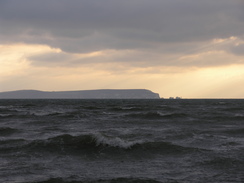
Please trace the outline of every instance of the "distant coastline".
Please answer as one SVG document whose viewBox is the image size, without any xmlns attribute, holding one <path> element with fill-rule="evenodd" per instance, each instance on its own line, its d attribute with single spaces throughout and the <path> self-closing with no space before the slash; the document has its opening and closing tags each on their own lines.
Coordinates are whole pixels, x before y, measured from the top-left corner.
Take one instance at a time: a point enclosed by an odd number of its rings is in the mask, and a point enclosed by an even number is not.
<svg viewBox="0 0 244 183">
<path fill-rule="evenodd" d="M 21 90 L 4 92 L 0 92 L 0 99 L 160 99 L 160 98 L 159 94 L 146 89 L 101 89 L 99 90 L 87 90 L 65 91 L 51 91 L 29 90 Z"/>
</svg>

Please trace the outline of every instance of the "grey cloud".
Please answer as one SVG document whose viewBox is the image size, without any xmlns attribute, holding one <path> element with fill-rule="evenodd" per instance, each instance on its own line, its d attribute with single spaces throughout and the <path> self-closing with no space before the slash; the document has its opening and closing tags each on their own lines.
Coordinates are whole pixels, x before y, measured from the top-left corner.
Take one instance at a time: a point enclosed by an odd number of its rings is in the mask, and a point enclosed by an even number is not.
<svg viewBox="0 0 244 183">
<path fill-rule="evenodd" d="M 64 63 L 68 61 L 73 59 L 73 56 L 69 54 L 63 53 L 44 53 L 46 54 L 41 54 L 30 56 L 26 59 L 36 62 L 34 63 L 43 63 L 47 64 L 46 63 L 54 65 L 61 65 L 59 64 Z"/>
<path fill-rule="evenodd" d="M 235 54 L 238 55 L 244 56 L 244 44 L 241 44 L 231 47 L 230 51 Z"/>
<path fill-rule="evenodd" d="M 128 49 L 141 50 L 141 52 L 146 49 L 162 52 L 173 52 L 180 53 L 186 50 L 185 45 L 190 42 L 197 47 L 200 42 L 209 40 L 215 38 L 226 38 L 232 36 L 240 37 L 244 35 L 243 9 L 243 4 L 241 0 L 206 0 L 202 1 L 198 0 L 176 0 L 172 1 L 166 0 L 103 0 L 96 1 L 86 0 L 43 0 L 39 1 L 29 0 L 2 0 L 0 5 L 0 39 L 1 43 L 20 42 L 39 44 L 46 44 L 56 48 L 60 48 L 66 52 L 71 52 L 82 53 L 101 50 L 112 49 Z M 181 47 L 170 49 L 172 44 L 183 45 Z"/>
<path fill-rule="evenodd" d="M 208 47 L 200 47 L 200 44 L 199 47 L 194 49 L 185 49 L 185 52 L 177 52 L 177 54 L 171 51 L 171 54 L 167 54 L 168 50 L 164 53 L 160 53 L 160 51 L 153 52 L 153 51 L 147 49 L 141 50 L 125 51 L 107 51 L 107 53 L 90 56 L 82 56 L 76 55 L 76 56 L 71 53 L 47 53 L 39 55 L 35 55 L 28 58 L 32 65 L 38 66 L 49 67 L 90 67 L 95 65 L 93 64 L 101 64 L 98 69 L 104 69 L 108 68 L 112 69 L 108 65 L 118 66 L 116 70 L 115 68 L 113 68 L 114 72 L 121 72 L 117 69 L 139 68 L 145 68 L 166 66 L 173 67 L 171 66 L 182 67 L 202 67 L 226 65 L 235 63 L 244 64 L 244 62 L 239 59 L 230 55 L 226 52 L 224 55 L 219 49 L 215 52 L 209 52 Z M 198 57 L 197 55 L 198 54 L 194 55 L 195 50 L 201 50 L 202 56 Z M 178 46 L 171 45 L 172 50 L 177 50 Z M 183 47 L 191 47 L 192 45 L 187 44 L 185 45 L 180 45 Z"/>
<path fill-rule="evenodd" d="M 103 63 L 108 62 L 112 62 L 112 61 L 109 55 L 103 56 L 90 56 L 92 57 L 87 56 L 81 57 L 83 56 L 74 55 L 71 53 L 59 52 L 55 53 L 52 52 L 48 53 L 37 54 L 27 57 L 27 60 L 30 61 L 31 64 L 35 66 L 50 67 L 75 67 L 80 66 L 86 64 L 90 64 L 99 63 L 102 61 Z"/>
</svg>

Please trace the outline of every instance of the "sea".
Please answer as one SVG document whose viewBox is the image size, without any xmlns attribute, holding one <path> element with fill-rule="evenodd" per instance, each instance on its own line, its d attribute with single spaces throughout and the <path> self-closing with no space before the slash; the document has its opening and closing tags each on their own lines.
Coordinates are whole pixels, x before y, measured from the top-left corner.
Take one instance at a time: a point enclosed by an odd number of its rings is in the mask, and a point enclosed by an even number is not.
<svg viewBox="0 0 244 183">
<path fill-rule="evenodd" d="M 244 100 L 238 99 L 189 99 L 119 100 L 100 99 L 94 100 L 70 100 L 66 99 L 20 100 L 0 100 L 0 183 L 7 183 L 244 183 Z"/>
</svg>

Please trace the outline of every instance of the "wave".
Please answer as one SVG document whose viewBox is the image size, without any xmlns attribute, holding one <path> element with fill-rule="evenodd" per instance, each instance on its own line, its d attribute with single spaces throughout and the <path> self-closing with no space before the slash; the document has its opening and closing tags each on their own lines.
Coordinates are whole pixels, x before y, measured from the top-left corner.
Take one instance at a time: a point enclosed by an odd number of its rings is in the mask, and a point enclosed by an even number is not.
<svg viewBox="0 0 244 183">
<path fill-rule="evenodd" d="M 84 113 L 76 112 L 64 112 L 40 111 L 17 111 L 19 112 L 15 111 L 17 112 L 5 113 L 0 114 L 0 118 L 15 118 L 20 119 L 33 118 L 41 118 L 45 117 L 50 118 L 83 118 L 88 117 L 90 116 Z"/>
<path fill-rule="evenodd" d="M 134 118 L 151 119 L 169 118 L 182 118 L 187 116 L 187 114 L 183 113 L 166 113 L 166 114 L 156 111 L 158 112 L 153 112 L 139 113 L 135 113 L 126 115 L 126 116 Z"/>
<path fill-rule="evenodd" d="M 37 140 L 32 142 L 28 144 L 27 149 L 36 150 L 41 150 L 56 151 L 68 153 L 82 153 L 89 154 L 89 153 L 93 154 L 97 154 L 103 151 L 124 149 L 128 149 L 132 147 L 136 144 L 140 142 L 136 141 L 130 142 L 117 137 L 114 138 L 108 137 L 103 136 L 99 134 L 88 134 L 77 136 L 73 136 L 68 134 L 64 134 L 64 135 L 57 136 L 46 140 Z"/>
<path fill-rule="evenodd" d="M 19 152 L 20 149 L 26 144 L 26 140 L 22 139 L 8 139 L 6 140 L 0 140 L 0 151 L 1 153 L 5 153 L 8 154 L 12 152 L 14 153 Z"/>
<path fill-rule="evenodd" d="M 217 112 L 218 113 L 214 112 L 207 117 L 210 118 L 213 120 L 222 122 L 223 121 L 227 121 L 231 120 L 240 121 L 244 119 L 244 115 L 241 113 L 232 113 L 230 114 L 222 112 L 221 113 Z"/>
<path fill-rule="evenodd" d="M 211 160 L 205 161 L 201 164 L 205 165 L 210 166 L 217 168 L 225 168 L 234 167 L 232 166 L 237 167 L 243 167 L 243 160 L 237 159 L 226 157 L 217 157 Z"/>
<path fill-rule="evenodd" d="M 145 111 L 149 109 L 147 108 L 133 106 L 127 106 L 121 107 L 117 106 L 119 107 L 114 107 L 109 109 L 109 110 L 114 111 Z"/>
<path fill-rule="evenodd" d="M 22 139 L 9 139 L 5 140 L 0 140 L 0 145 L 6 145 L 10 146 L 14 144 L 20 144 L 26 142 L 26 140 Z M 2 147 L 1 149 L 3 149 Z"/>
<path fill-rule="evenodd" d="M 28 182 L 31 183 L 160 183 L 159 181 L 151 179 L 135 178 L 122 178 L 106 179 L 91 180 L 77 181 L 72 181 L 66 180 L 62 178 L 51 178 L 49 179 L 44 181 L 32 182 Z"/>
<path fill-rule="evenodd" d="M 244 128 L 241 128 L 237 129 L 225 130 L 224 132 L 230 135 L 235 135 L 240 136 L 238 135 L 243 136 L 244 132 Z"/>
<path fill-rule="evenodd" d="M 18 111 L 16 109 L 12 109 L 8 107 L 0 107 L 0 118 L 5 118 L 15 116 L 13 115 L 18 114 Z"/>
<path fill-rule="evenodd" d="M 93 106 L 82 106 L 79 108 L 90 110 L 98 110 L 105 109 L 103 107 Z"/>
<path fill-rule="evenodd" d="M 6 118 L 14 116 L 15 115 L 9 114 L 0 114 L 0 118 Z"/>
<path fill-rule="evenodd" d="M 38 111 L 31 111 L 27 113 L 24 114 L 37 117 L 52 117 L 69 118 L 78 118 L 89 117 L 87 116 L 89 115 L 84 112 L 82 112 L 78 110 L 42 110 Z"/>
<path fill-rule="evenodd" d="M 50 110 L 45 109 L 47 110 L 34 111 L 33 109 L 33 111 L 29 111 L 25 113 L 27 115 L 39 117 L 39 116 L 41 117 L 48 116 L 52 117 L 53 116 L 61 116 L 65 114 L 67 112 L 63 111 L 65 112 L 62 111 Z"/>
<path fill-rule="evenodd" d="M 31 118 L 35 117 L 35 115 L 28 113 L 17 113 L 13 114 L 4 114 L 0 115 L 0 118 L 5 119 L 24 119 Z"/>
<path fill-rule="evenodd" d="M 118 137 L 111 137 L 105 136 L 101 134 L 86 134 L 78 136 L 73 136 L 68 134 L 64 134 L 51 138 L 42 140 L 26 141 L 19 139 L 21 143 L 15 143 L 19 140 L 5 142 L 7 144 L 11 144 L 5 147 L 1 147 L 2 150 L 15 152 L 18 151 L 22 151 L 28 153 L 36 152 L 41 153 L 45 152 L 52 153 L 70 154 L 89 157 L 97 157 L 101 156 L 116 157 L 128 157 L 149 158 L 155 155 L 165 154 L 176 154 L 193 153 L 199 151 L 200 149 L 189 147 L 185 147 L 168 142 L 160 141 L 128 141 Z"/>
<path fill-rule="evenodd" d="M 6 136 L 11 135 L 19 131 L 20 130 L 8 127 L 0 127 L 0 136 Z"/>
</svg>

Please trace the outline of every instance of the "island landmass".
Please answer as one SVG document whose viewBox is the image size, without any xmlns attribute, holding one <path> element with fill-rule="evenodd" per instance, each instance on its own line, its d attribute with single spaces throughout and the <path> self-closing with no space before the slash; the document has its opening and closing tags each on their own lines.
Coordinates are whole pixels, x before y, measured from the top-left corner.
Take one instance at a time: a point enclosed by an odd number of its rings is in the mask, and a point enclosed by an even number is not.
<svg viewBox="0 0 244 183">
<path fill-rule="evenodd" d="M 159 94 L 146 89 L 101 89 L 99 90 L 88 90 L 66 91 L 51 91 L 29 90 L 21 90 L 4 92 L 0 92 L 0 99 L 160 99 L 160 98 Z"/>
</svg>

